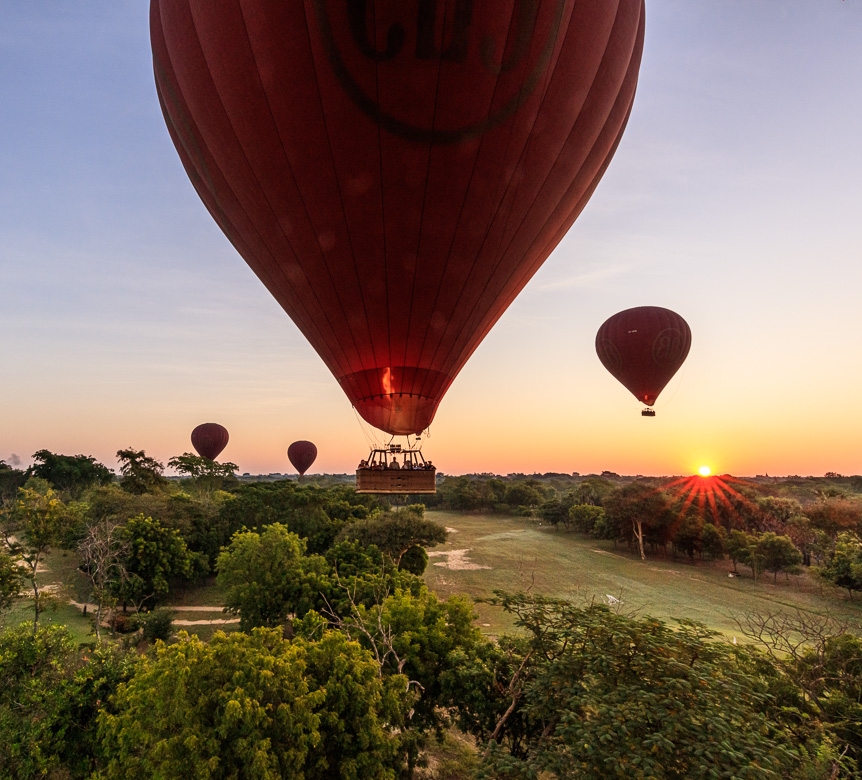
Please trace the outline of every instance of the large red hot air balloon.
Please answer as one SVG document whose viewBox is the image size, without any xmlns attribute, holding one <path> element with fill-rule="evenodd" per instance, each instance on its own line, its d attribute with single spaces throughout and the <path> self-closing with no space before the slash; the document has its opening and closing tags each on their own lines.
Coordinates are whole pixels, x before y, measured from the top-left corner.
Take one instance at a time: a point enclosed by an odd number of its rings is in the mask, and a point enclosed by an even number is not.
<svg viewBox="0 0 862 780">
<path fill-rule="evenodd" d="M 317 456 L 317 448 L 312 442 L 301 440 L 292 443 L 288 448 L 287 455 L 290 462 L 300 475 L 303 476 L 313 463 Z"/>
<path fill-rule="evenodd" d="M 691 345 L 691 331 L 685 320 L 674 312 L 661 307 L 645 306 L 630 309 L 617 313 L 603 323 L 596 336 L 596 351 L 602 363 L 636 398 L 650 407 L 654 404 L 659 394 L 684 362 Z M 651 417 L 654 413 L 645 410 L 644 414 Z"/>
<path fill-rule="evenodd" d="M 225 449 L 229 439 L 228 431 L 222 426 L 216 423 L 205 423 L 197 426 L 192 432 L 191 437 L 191 443 L 200 456 L 214 461 L 218 455 Z"/>
<path fill-rule="evenodd" d="M 151 36 L 157 89 L 167 127 L 193 185 L 218 225 L 318 352 L 364 420 L 391 434 L 415 434 L 430 425 L 442 396 L 476 347 L 561 239 L 588 201 L 616 150 L 632 107 L 643 43 L 644 0 L 151 0 Z"/>
</svg>

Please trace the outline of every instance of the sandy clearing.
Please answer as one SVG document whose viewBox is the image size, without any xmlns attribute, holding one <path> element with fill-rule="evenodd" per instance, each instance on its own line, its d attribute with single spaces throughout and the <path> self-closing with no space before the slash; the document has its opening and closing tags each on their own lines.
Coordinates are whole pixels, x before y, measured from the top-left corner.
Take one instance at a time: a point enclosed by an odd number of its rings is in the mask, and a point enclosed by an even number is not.
<svg viewBox="0 0 862 780">
<path fill-rule="evenodd" d="M 51 571 L 45 564 L 44 561 L 40 561 L 37 566 L 36 573 L 40 574 Z M 15 544 L 19 544 L 18 538 L 13 535 L 9 535 L 7 538 L 10 545 Z M 27 564 L 20 560 L 16 562 L 20 568 L 29 570 Z M 7 552 L 9 551 L 9 547 L 4 544 Z"/>
<path fill-rule="evenodd" d="M 233 618 L 229 619 L 199 620 L 176 620 L 172 621 L 172 625 L 177 626 L 187 626 L 210 625 L 218 625 L 235 624 L 240 622 L 240 618 Z"/>
<path fill-rule="evenodd" d="M 434 557 L 445 557 L 445 560 L 432 564 L 435 566 L 445 568 L 452 570 L 473 570 L 490 569 L 491 567 L 474 563 L 468 560 L 467 555 L 470 551 L 469 549 L 460 549 L 462 550 L 439 551 L 428 551 L 429 558 Z"/>
<path fill-rule="evenodd" d="M 233 624 L 241 622 L 239 618 L 214 618 L 216 619 L 198 620 L 173 620 L 172 625 L 177 626 L 220 625 Z M 168 609 L 174 611 L 197 612 L 223 612 L 223 608 L 218 606 L 165 606 L 164 609 Z M 92 604 L 86 605 L 80 602 L 70 601 L 69 603 L 74 606 L 83 611 L 86 606 L 91 611 L 96 609 L 96 605 Z M 108 625 L 104 621 L 102 625 Z"/>
</svg>

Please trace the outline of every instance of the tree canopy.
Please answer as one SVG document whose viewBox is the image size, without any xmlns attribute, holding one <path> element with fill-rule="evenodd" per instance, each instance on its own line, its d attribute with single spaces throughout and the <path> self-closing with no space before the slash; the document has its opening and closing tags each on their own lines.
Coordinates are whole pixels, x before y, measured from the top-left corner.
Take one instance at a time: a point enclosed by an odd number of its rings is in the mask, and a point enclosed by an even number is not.
<svg viewBox="0 0 862 780">
<path fill-rule="evenodd" d="M 318 642 L 285 640 L 280 631 L 257 629 L 250 634 L 216 634 L 208 644 L 184 635 L 178 644 L 157 647 L 155 658 L 115 695 L 113 712 L 102 711 L 99 730 L 106 754 L 110 756 L 104 776 L 110 780 L 135 780 L 144 777 L 256 780 L 364 780 L 371 778 L 394 780 L 400 759 L 395 728 L 404 719 L 406 702 L 403 681 L 383 681 L 370 655 L 338 633 L 328 633 Z"/>
<path fill-rule="evenodd" d="M 138 494 L 146 493 L 163 488 L 167 484 L 167 480 L 163 477 L 164 465 L 153 458 L 147 456 L 144 450 L 129 449 L 118 450 L 116 456 L 120 465 L 121 478 L 120 484 L 123 489 L 131 493 Z"/>
<path fill-rule="evenodd" d="M 445 528 L 437 523 L 423 517 L 424 506 L 418 505 L 378 514 L 366 519 L 357 521 L 347 526 L 340 533 L 337 539 L 355 541 L 368 545 L 374 545 L 385 554 L 398 566 L 404 553 L 416 546 L 428 547 L 445 542 L 447 535 Z"/>
<path fill-rule="evenodd" d="M 494 778 L 534 778 L 542 774 L 561 779 L 742 777 L 746 778 L 799 777 L 811 761 L 778 708 L 773 706 L 765 686 L 744 649 L 712 641 L 713 634 L 695 623 L 683 622 L 677 631 L 652 618 L 634 619 L 618 615 L 601 605 L 576 606 L 561 600 L 500 593 L 491 601 L 514 615 L 525 636 L 499 643 L 496 661 L 466 661 L 453 672 L 466 678 L 491 701 L 476 706 L 476 698 L 462 698 L 462 722 L 471 726 L 485 741 L 486 768 Z"/>
<path fill-rule="evenodd" d="M 83 491 L 94 485 L 105 485 L 113 481 L 114 475 L 110 470 L 91 456 L 79 455 L 71 456 L 52 453 L 45 448 L 33 454 L 34 464 L 31 468 L 32 474 L 49 482 L 55 489 L 68 492 L 72 497 L 79 497 Z"/>
<path fill-rule="evenodd" d="M 241 630 L 249 630 L 254 627 L 281 625 L 291 613 L 303 614 L 317 602 L 317 589 L 312 585 L 315 574 L 324 574 L 328 568 L 324 559 L 319 556 L 306 556 L 306 542 L 278 522 L 267 526 L 259 533 L 255 531 L 239 531 L 217 559 L 217 583 L 226 590 L 226 609 L 240 616 Z"/>
<path fill-rule="evenodd" d="M 120 598 L 125 602 L 153 604 L 165 599 L 175 581 L 190 580 L 206 573 L 206 560 L 202 555 L 190 552 L 184 540 L 176 530 L 167 527 L 154 518 L 140 515 L 128 520 L 118 534 L 119 539 L 126 543 L 126 553 L 122 562 L 127 576 L 120 583 Z"/>
</svg>

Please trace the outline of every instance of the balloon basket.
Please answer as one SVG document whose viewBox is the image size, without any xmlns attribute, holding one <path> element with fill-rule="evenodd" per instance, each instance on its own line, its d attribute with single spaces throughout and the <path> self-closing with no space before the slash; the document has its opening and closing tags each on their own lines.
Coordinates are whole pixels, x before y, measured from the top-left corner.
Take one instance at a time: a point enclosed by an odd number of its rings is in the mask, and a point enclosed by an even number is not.
<svg viewBox="0 0 862 780">
<path fill-rule="evenodd" d="M 641 411 L 641 415 L 644 417 L 655 417 L 656 413 L 653 409 L 646 408 Z"/>
<path fill-rule="evenodd" d="M 431 462 L 424 459 L 420 450 L 404 448 L 400 445 L 391 444 L 387 447 L 372 449 L 368 459 L 362 461 L 356 471 L 356 494 L 436 494 L 436 469 Z"/>
</svg>

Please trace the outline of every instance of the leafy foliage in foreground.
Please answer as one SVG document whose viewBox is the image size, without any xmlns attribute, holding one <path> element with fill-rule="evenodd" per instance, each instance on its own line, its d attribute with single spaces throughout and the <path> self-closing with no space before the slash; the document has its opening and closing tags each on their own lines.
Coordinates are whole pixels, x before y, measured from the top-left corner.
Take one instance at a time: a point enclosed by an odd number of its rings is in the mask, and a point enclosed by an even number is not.
<svg viewBox="0 0 862 780">
<path fill-rule="evenodd" d="M 158 647 L 155 658 L 116 695 L 116 713 L 102 713 L 99 728 L 106 754 L 111 756 L 103 776 L 110 780 L 166 777 L 205 779 L 240 778 L 247 780 L 357 780 L 367 778 L 393 780 L 399 760 L 396 727 L 403 721 L 408 704 L 403 677 L 382 679 L 370 655 L 338 632 L 329 632 L 318 642 L 286 641 L 279 630 L 258 629 L 250 634 L 217 635 L 207 644 L 182 634 L 180 644 Z"/>
<path fill-rule="evenodd" d="M 476 693 L 461 697 L 460 723 L 485 744 L 485 770 L 488 777 L 525 780 L 546 772 L 550 777 L 604 780 L 608 778 L 764 778 L 817 776 L 817 760 L 808 753 L 823 746 L 813 731 L 792 730 L 768 686 L 769 666 L 737 647 L 714 642 L 712 633 L 696 624 L 685 621 L 677 631 L 652 618 L 634 619 L 617 615 L 601 604 L 579 608 L 565 601 L 499 593 L 491 602 L 516 615 L 525 637 L 503 639 L 496 648 L 485 648 L 484 655 L 465 659 L 447 678 L 447 685 Z"/>
<path fill-rule="evenodd" d="M 99 753 L 96 737 L 96 717 L 118 685 L 131 677 L 135 668 L 135 659 L 107 646 L 89 650 L 77 647 L 66 629 L 54 625 L 34 630 L 32 624 L 26 623 L 0 632 L 0 777 L 20 780 L 48 777 L 86 778 L 96 765 Z"/>
</svg>

